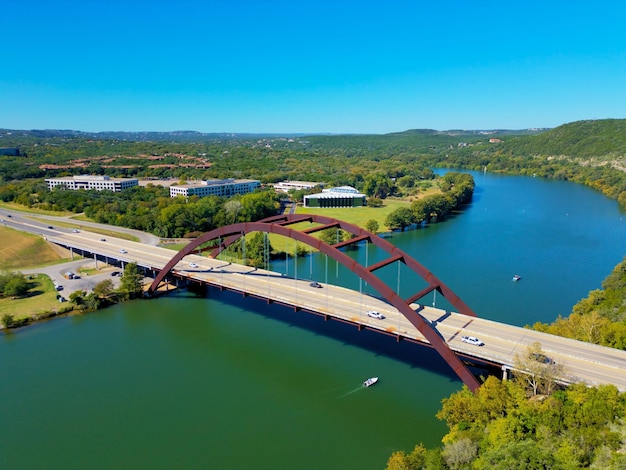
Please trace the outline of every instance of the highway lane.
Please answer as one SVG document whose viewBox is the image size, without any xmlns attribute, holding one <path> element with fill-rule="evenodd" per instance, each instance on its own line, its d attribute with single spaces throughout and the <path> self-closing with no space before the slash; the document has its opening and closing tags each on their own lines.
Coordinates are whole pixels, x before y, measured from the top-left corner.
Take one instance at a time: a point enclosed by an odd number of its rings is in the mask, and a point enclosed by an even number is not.
<svg viewBox="0 0 626 470">
<path fill-rule="evenodd" d="M 480 318 L 471 317 L 426 306 L 414 304 L 414 308 L 431 323 L 454 351 L 470 356 L 512 367 L 517 353 L 521 355 L 532 342 L 539 342 L 546 355 L 564 366 L 569 381 L 582 381 L 591 385 L 613 383 L 621 390 L 626 391 L 626 352 L 560 337 Z M 178 273 L 187 277 L 260 296 L 320 313 L 330 315 L 372 328 L 420 341 L 427 342 L 420 332 L 401 314 L 390 305 L 374 297 L 341 287 L 325 284 L 320 289 L 309 286 L 309 279 L 295 279 L 260 269 L 234 264 L 197 255 L 187 255 L 175 268 Z M 48 230 L 45 236 L 51 241 L 73 246 L 126 262 L 134 261 L 143 266 L 161 269 L 175 253 L 171 250 L 87 232 L 71 233 Z M 460 338 L 465 335 L 479 337 L 485 344 L 480 347 L 465 343 Z M 381 312 L 386 317 L 383 321 L 366 316 L 367 309 Z M 193 269 L 189 263 L 195 263 L 199 266 Z"/>
</svg>

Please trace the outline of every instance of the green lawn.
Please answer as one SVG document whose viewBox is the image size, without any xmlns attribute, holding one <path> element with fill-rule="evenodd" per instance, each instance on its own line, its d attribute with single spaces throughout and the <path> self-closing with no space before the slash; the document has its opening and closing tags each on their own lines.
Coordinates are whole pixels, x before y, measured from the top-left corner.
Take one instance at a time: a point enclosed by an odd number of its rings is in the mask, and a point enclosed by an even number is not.
<svg viewBox="0 0 626 470">
<path fill-rule="evenodd" d="M 51 280 L 47 275 L 39 274 L 29 280 L 33 285 L 26 297 L 13 299 L 7 298 L 0 299 L 0 317 L 7 313 L 12 314 L 15 320 L 30 317 L 33 315 L 51 311 L 58 310 L 61 305 L 66 305 L 60 303 L 57 298 L 58 294 Z"/>
<path fill-rule="evenodd" d="M 379 231 L 384 232 L 389 230 L 385 224 L 385 220 L 388 214 L 401 207 L 410 207 L 411 202 L 404 200 L 392 199 L 388 198 L 384 200 L 383 206 L 378 208 L 366 207 L 344 208 L 307 208 L 299 206 L 296 210 L 296 214 L 315 214 L 329 217 L 341 220 L 358 226 L 364 228 L 368 220 L 373 219 L 377 221 L 379 225 Z"/>
</svg>

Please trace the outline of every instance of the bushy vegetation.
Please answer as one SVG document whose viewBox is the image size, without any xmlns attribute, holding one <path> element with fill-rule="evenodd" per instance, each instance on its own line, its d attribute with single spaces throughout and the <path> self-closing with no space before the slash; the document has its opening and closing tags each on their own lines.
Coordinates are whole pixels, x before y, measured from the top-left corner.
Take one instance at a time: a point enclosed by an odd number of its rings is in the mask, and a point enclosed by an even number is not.
<svg viewBox="0 0 626 470">
<path fill-rule="evenodd" d="M 439 221 L 444 220 L 453 210 L 457 210 L 463 205 L 471 201 L 475 185 L 472 175 L 454 172 L 450 172 L 438 181 L 442 193 L 429 195 L 414 201 L 411 205 L 410 209 L 407 207 L 402 207 L 397 209 L 388 215 L 385 222 L 388 227 L 393 230 L 401 230 L 413 224 L 419 224 L 423 222 L 429 222 L 433 217 Z"/>
<path fill-rule="evenodd" d="M 443 439 L 443 447 L 427 449 L 420 445 L 408 454 L 403 451 L 393 452 L 387 464 L 387 470 L 432 469 L 500 469 L 504 470 L 597 468 L 618 470 L 626 467 L 626 393 L 621 393 L 612 385 L 593 387 L 577 384 L 541 397 L 530 396 L 522 381 L 501 381 L 494 377 L 488 377 L 475 394 L 465 387 L 444 400 L 437 417 L 445 422 L 450 430 Z"/>
<path fill-rule="evenodd" d="M 0 297 L 20 297 L 25 295 L 31 287 L 30 284 L 22 273 L 16 272 L 6 272 L 4 273 L 0 273 Z"/>
</svg>

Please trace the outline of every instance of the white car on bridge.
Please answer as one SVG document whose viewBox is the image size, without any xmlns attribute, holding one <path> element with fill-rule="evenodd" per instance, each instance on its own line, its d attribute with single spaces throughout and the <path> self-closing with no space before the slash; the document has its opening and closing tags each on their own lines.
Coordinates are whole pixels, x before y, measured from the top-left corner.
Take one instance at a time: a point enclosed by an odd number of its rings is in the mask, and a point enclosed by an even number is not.
<svg viewBox="0 0 626 470">
<path fill-rule="evenodd" d="M 476 337 L 470 336 L 462 336 L 462 341 L 466 343 L 478 346 L 482 346 L 485 344 L 481 340 Z"/>
<path fill-rule="evenodd" d="M 381 320 L 385 318 L 385 316 L 378 312 L 376 311 L 370 310 L 366 312 L 367 316 L 378 319 L 382 319 Z"/>
</svg>

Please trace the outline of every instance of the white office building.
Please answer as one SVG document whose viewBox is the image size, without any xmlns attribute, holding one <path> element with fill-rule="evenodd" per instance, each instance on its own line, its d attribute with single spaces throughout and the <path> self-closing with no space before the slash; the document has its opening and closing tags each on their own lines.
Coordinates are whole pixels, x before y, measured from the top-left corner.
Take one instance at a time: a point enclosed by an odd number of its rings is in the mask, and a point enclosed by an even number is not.
<svg viewBox="0 0 626 470">
<path fill-rule="evenodd" d="M 92 175 L 77 175 L 68 177 L 52 178 L 45 180 L 50 190 L 56 187 L 62 187 L 69 190 L 80 190 L 78 189 L 103 191 L 106 190 L 114 192 L 120 192 L 128 188 L 133 187 L 138 185 L 138 180 L 135 178 L 112 178 L 108 176 Z"/>
<path fill-rule="evenodd" d="M 325 183 L 317 182 L 295 181 L 283 181 L 272 185 L 276 191 L 288 192 L 290 190 L 302 190 L 304 189 L 309 190 L 314 188 L 318 186 L 321 187 L 325 186 Z"/>
<path fill-rule="evenodd" d="M 232 196 L 236 194 L 244 194 L 252 192 L 261 185 L 259 180 L 237 179 L 228 178 L 228 179 L 213 180 L 201 181 L 197 183 L 190 183 L 183 185 L 174 185 L 170 186 L 170 197 L 176 197 L 181 196 L 185 197 L 194 196 L 202 197 L 209 196 Z"/>
</svg>

